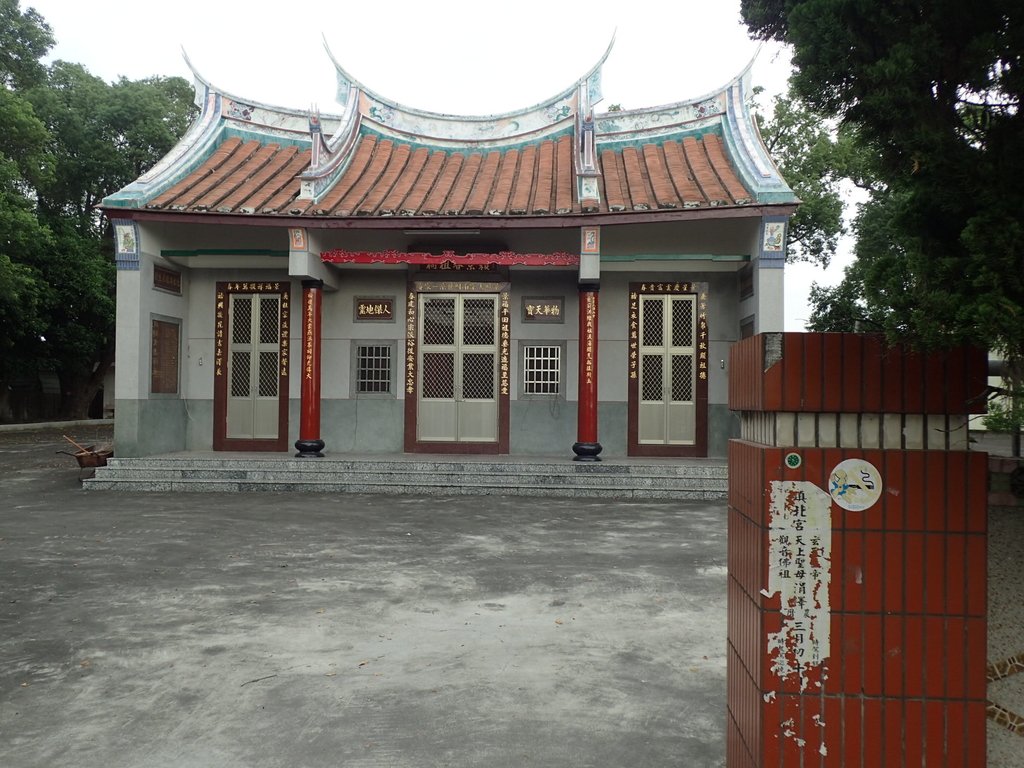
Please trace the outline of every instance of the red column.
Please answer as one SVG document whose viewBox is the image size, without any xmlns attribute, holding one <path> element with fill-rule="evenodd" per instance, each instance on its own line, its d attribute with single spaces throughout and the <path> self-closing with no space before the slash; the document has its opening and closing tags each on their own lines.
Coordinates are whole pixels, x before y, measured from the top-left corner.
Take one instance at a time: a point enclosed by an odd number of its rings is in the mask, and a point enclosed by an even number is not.
<svg viewBox="0 0 1024 768">
<path fill-rule="evenodd" d="M 573 445 L 574 461 L 600 461 L 599 457 L 602 447 L 598 441 L 598 293 L 599 285 L 595 283 L 579 283 L 579 348 L 577 442 Z"/>
<path fill-rule="evenodd" d="M 986 454 L 968 450 L 965 416 L 984 407 L 986 360 L 983 352 L 963 350 L 924 354 L 903 348 L 886 348 L 881 338 L 852 334 L 761 334 L 735 344 L 730 351 L 730 408 L 741 411 L 743 439 L 729 441 L 727 764 L 730 768 L 762 768 L 868 766 L 970 768 L 984 763 L 986 749 Z"/>
<path fill-rule="evenodd" d="M 321 321 L 322 283 L 318 281 L 303 281 L 302 342 L 303 340 L 299 439 L 295 443 L 298 457 L 323 457 L 324 442 L 320 437 Z"/>
</svg>

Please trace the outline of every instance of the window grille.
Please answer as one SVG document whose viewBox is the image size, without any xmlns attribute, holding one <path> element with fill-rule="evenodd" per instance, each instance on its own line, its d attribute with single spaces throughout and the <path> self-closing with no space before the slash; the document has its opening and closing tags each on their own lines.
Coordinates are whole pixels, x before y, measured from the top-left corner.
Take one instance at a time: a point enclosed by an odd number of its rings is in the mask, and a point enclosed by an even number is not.
<svg viewBox="0 0 1024 768">
<path fill-rule="evenodd" d="M 523 393 L 538 395 L 560 395 L 561 361 L 561 346 L 525 345 L 523 361 Z"/>
<path fill-rule="evenodd" d="M 357 393 L 364 394 L 390 394 L 392 389 L 392 348 L 388 345 L 357 345 L 356 358 L 356 373 Z"/>
</svg>

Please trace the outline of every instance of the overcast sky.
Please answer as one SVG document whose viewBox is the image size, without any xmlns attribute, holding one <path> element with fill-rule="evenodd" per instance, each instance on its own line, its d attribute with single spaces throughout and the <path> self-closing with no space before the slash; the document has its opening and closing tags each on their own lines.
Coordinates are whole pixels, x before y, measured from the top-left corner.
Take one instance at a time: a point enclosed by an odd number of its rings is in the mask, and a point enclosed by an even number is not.
<svg viewBox="0 0 1024 768">
<path fill-rule="evenodd" d="M 176 0 L 171 4 L 140 0 L 21 0 L 21 8 L 35 7 L 52 27 L 57 42 L 51 56 L 83 64 L 91 73 L 110 81 L 122 76 L 133 80 L 154 75 L 192 77 L 181 54 L 183 48 L 200 74 L 216 86 L 241 97 L 299 109 L 317 105 L 323 113 L 337 112 L 334 70 L 322 46 L 325 38 L 335 57 L 355 77 L 375 92 L 413 107 L 457 114 L 491 114 L 530 106 L 568 87 L 598 60 L 615 34 L 615 45 L 603 69 L 604 107 L 617 103 L 626 109 L 658 105 L 698 97 L 724 84 L 741 71 L 759 49 L 739 20 L 739 0 L 657 0 L 579 3 L 527 0 L 501 4 L 484 2 L 305 2 L 265 3 L 258 0 Z M 807 315 L 806 296 L 811 280 L 832 284 L 841 278 L 840 263 L 826 271 L 801 265 L 787 265 L 786 330 L 800 330 Z M 764 45 L 757 56 L 752 79 L 772 94 L 783 92 L 790 68 L 787 52 L 774 45 Z"/>
</svg>

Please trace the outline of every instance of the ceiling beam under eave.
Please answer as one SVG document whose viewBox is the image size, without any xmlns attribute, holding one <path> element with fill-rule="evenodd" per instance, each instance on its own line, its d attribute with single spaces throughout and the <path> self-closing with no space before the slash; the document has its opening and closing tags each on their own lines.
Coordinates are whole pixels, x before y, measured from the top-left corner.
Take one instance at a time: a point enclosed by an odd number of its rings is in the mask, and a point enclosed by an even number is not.
<svg viewBox="0 0 1024 768">
<path fill-rule="evenodd" d="M 292 227 L 301 226 L 311 229 L 386 230 L 417 230 L 424 231 L 474 229 L 491 230 L 575 228 L 586 225 L 603 226 L 728 219 L 759 218 L 765 215 L 786 216 L 796 212 L 797 203 L 764 205 L 728 206 L 635 212 L 598 213 L 545 216 L 504 216 L 500 217 L 476 216 L 394 217 L 333 217 L 200 213 L 180 211 L 132 210 L 118 208 L 104 209 L 105 214 L 138 221 L 155 221 L 202 224 L 273 227 Z"/>
</svg>

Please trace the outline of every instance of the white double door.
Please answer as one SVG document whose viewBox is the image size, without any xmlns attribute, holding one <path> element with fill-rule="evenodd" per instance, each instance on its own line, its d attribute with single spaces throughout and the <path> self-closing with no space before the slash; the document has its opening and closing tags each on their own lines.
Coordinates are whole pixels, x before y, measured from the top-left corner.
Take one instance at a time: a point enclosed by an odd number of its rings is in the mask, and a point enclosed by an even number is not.
<svg viewBox="0 0 1024 768">
<path fill-rule="evenodd" d="M 226 417 L 226 437 L 230 439 L 277 439 L 279 435 L 280 369 L 280 337 L 281 297 L 276 294 L 232 294 L 230 298 L 229 325 L 228 383 Z"/>
<path fill-rule="evenodd" d="M 498 442 L 499 345 L 499 294 L 474 293 L 470 294 L 419 294 L 417 439 L 422 442 L 468 443 Z"/>
<path fill-rule="evenodd" d="M 638 422 L 638 440 L 641 445 L 693 445 L 696 439 L 696 316 L 696 295 L 672 296 L 640 296 L 640 346 Z"/>
</svg>

